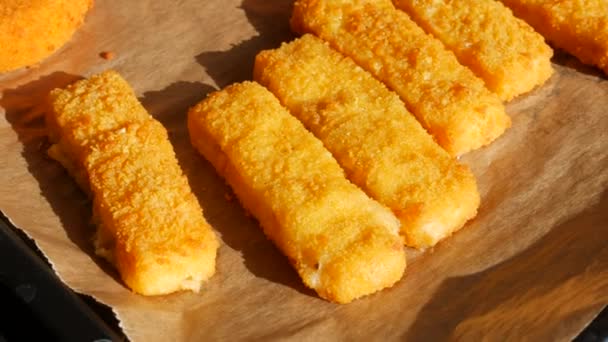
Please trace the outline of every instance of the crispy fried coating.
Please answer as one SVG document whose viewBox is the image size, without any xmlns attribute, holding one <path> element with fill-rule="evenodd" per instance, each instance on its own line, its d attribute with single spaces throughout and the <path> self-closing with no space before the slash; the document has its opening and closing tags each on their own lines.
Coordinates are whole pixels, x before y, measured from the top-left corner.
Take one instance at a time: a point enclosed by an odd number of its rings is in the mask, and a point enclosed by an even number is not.
<svg viewBox="0 0 608 342">
<path fill-rule="evenodd" d="M 558 1 L 536 0 L 500 0 L 506 5 L 512 9 L 515 15 L 525 20 L 555 46 L 565 50 L 575 56 L 584 63 L 597 66 L 608 75 L 608 2 L 604 0 L 564 0 Z"/>
<path fill-rule="evenodd" d="M 348 58 L 333 50 L 322 40 L 308 34 L 288 44 L 283 44 L 279 49 L 263 51 L 255 58 L 254 78 L 273 92 L 285 107 L 319 138 L 346 171 L 349 179 L 368 193 L 371 197 L 388 206 L 400 220 L 402 234 L 407 245 L 420 248 L 431 246 L 461 227 L 476 214 L 479 198 L 474 177 L 467 167 L 459 163 L 440 147 L 405 108 L 399 97 Z"/>
<path fill-rule="evenodd" d="M 95 243 L 96 253 L 106 258 L 116 266 L 125 284 L 138 293 L 146 295 L 159 295 L 185 289 L 198 291 L 202 282 L 212 276 L 215 271 L 216 252 L 219 244 L 215 235 L 202 215 L 202 211 L 178 163 L 164 127 L 150 116 L 140 104 L 128 84 L 116 72 L 108 71 L 62 89 L 52 90 L 46 118 L 53 146 L 48 153 L 63 164 L 77 179 L 93 198 L 94 220 L 97 224 Z"/>
<path fill-rule="evenodd" d="M 113 71 L 108 71 L 91 77 L 88 81 L 78 82 L 71 86 L 66 90 L 57 90 L 50 93 L 49 98 L 50 110 L 46 112 L 46 123 L 51 141 L 55 143 L 49 151 L 52 157 L 62 162 L 63 166 L 74 176 L 81 187 L 91 196 L 87 170 L 83 166 L 85 155 L 84 148 L 88 142 L 101 132 L 115 130 L 129 123 L 149 120 L 150 116 L 137 100 L 129 84 L 117 73 Z"/>
<path fill-rule="evenodd" d="M 510 100 L 543 84 L 552 74 L 551 59 L 553 51 L 545 42 L 543 37 L 522 20 L 515 17 L 509 9 L 499 2 L 492 0 L 474 0 L 460 1 L 438 0 L 394 0 L 396 6 L 409 14 L 411 18 L 425 30 L 443 42 L 457 57 L 462 64 L 467 66 L 478 76 L 483 79 L 487 87 L 503 100 Z"/>
<path fill-rule="evenodd" d="M 345 178 L 344 173 L 329 151 L 289 113 L 269 91 L 257 83 L 243 82 L 214 93 L 189 111 L 188 126 L 192 143 L 228 182 L 245 208 L 258 219 L 265 233 L 289 259 L 306 285 L 314 290 L 323 298 L 340 303 L 347 303 L 359 297 L 370 294 L 392 285 L 402 277 L 405 266 L 405 257 L 399 232 L 399 222 L 389 210 L 373 200 Z"/>
<path fill-rule="evenodd" d="M 35 64 L 49 56 L 66 43 L 81 25 L 87 12 L 93 5 L 93 0 L 1 0 L 0 5 L 0 62 L 0 72 L 4 72 Z"/>
<path fill-rule="evenodd" d="M 454 54 L 446 49 L 441 42 L 426 34 L 403 12 L 394 8 L 390 0 L 381 1 L 363 0 L 299 0 L 295 3 L 291 23 L 294 30 L 301 33 L 312 33 L 327 41 L 336 49 L 349 57 L 396 92 L 423 126 L 436 140 L 445 149 L 452 155 L 459 155 L 488 144 L 502 134 L 510 125 L 510 121 L 498 96 L 488 90 L 481 79 L 477 78 L 469 69 L 459 64 Z"/>
</svg>

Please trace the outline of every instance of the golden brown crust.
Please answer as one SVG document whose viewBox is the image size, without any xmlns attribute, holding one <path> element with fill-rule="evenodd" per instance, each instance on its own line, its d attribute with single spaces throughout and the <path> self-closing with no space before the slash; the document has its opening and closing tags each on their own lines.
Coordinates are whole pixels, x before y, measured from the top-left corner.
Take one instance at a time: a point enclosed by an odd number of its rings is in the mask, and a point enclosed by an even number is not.
<svg viewBox="0 0 608 342">
<path fill-rule="evenodd" d="M 525 20 L 548 40 L 556 46 L 565 50 L 578 58 L 584 63 L 597 66 L 608 75 L 608 3 L 604 0 L 573 0 L 551 1 L 529 0 L 500 0 L 505 4 L 510 7 L 517 16 Z"/>
<path fill-rule="evenodd" d="M 285 107 L 324 143 L 345 170 L 349 179 L 359 186 L 373 198 L 388 206 L 401 221 L 401 231 L 408 245 L 420 248 L 431 246 L 461 227 L 469 219 L 475 216 L 479 201 L 475 179 L 466 166 L 460 164 L 441 148 L 406 109 L 398 96 L 348 58 L 333 50 L 326 43 L 311 35 L 305 35 L 300 38 L 277 49 L 264 51 L 257 55 L 254 70 L 254 78 L 273 92 Z"/>
<path fill-rule="evenodd" d="M 467 66 L 478 76 L 483 79 L 487 87 L 503 100 L 510 100 L 543 84 L 552 75 L 551 59 L 553 52 L 541 35 L 537 33 L 525 22 L 513 16 L 512 12 L 498 1 L 490 0 L 449 1 L 443 0 L 395 0 L 396 6 L 408 13 L 420 26 L 440 40 L 454 53 L 462 64 Z"/>
<path fill-rule="evenodd" d="M 2 0 L 0 4 L 0 57 L 0 73 L 36 64 L 53 53 L 66 43 L 83 22 L 87 12 L 93 5 L 93 0 L 57 0 L 53 1 L 37 0 Z"/>
<path fill-rule="evenodd" d="M 306 285 L 316 290 L 321 297 L 343 304 L 390 286 L 401 278 L 405 267 L 405 257 L 398 231 L 399 223 L 389 210 L 372 200 L 346 179 L 340 167 L 323 145 L 280 105 L 279 101 L 267 90 L 258 84 L 247 81 L 214 93 L 189 111 L 188 126 L 193 145 L 208 159 L 231 186 L 244 207 L 258 219 L 265 233 L 289 259 Z"/>
<path fill-rule="evenodd" d="M 93 198 L 94 219 L 98 225 L 95 244 L 96 252 L 114 263 L 126 284 L 135 292 L 146 295 L 165 294 L 184 289 L 198 290 L 202 282 L 213 275 L 218 241 L 202 215 L 202 211 L 178 164 L 164 127 L 150 116 L 137 100 L 131 88 L 116 72 L 108 71 L 51 93 L 49 110 L 46 115 L 52 142 L 56 143 L 52 148 L 50 154 L 64 164 L 76 177 Z"/>
<path fill-rule="evenodd" d="M 56 146 L 50 150 L 52 156 L 64 165 L 76 179 L 85 192 L 92 196 L 88 183 L 88 173 L 83 164 L 85 155 L 83 148 L 87 143 L 101 132 L 116 130 L 131 122 L 138 122 L 151 119 L 149 115 L 137 100 L 130 86 L 119 74 L 113 71 L 107 71 L 71 85 L 64 89 L 56 89 L 50 92 L 48 100 L 49 108 L 45 115 L 46 123 L 50 139 Z M 92 115 L 92 113 L 111 113 L 111 115 Z"/>
<path fill-rule="evenodd" d="M 441 42 L 426 34 L 404 13 L 394 8 L 390 1 L 352 0 L 298 0 L 295 4 L 291 23 L 295 31 L 302 33 L 312 33 L 327 41 L 337 50 L 348 56 L 398 94 L 419 121 L 444 149 L 453 155 L 459 155 L 488 144 L 502 134 L 510 125 L 510 121 L 499 98 L 485 87 L 482 80 L 478 78 L 468 69 L 459 64 L 453 53 L 445 49 Z"/>
</svg>

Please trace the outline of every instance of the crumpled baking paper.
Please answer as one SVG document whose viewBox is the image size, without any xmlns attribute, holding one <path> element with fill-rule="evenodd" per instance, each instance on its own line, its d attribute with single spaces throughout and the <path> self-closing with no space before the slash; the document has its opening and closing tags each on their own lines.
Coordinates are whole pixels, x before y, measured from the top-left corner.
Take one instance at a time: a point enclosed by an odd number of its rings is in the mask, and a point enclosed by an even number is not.
<svg viewBox="0 0 608 342">
<path fill-rule="evenodd" d="M 263 235 L 256 221 L 247 216 L 221 178 L 190 146 L 186 128 L 186 110 L 213 90 L 236 81 L 250 79 L 255 53 L 293 38 L 288 26 L 291 0 L 98 1 L 83 26 L 61 51 L 38 66 L 0 75 L 0 151 L 0 209 L 17 226 L 33 238 L 62 280 L 77 292 L 87 294 L 113 309 L 125 334 L 133 341 L 253 340 L 280 339 L 307 340 L 477 340 L 484 337 L 490 340 L 571 340 L 608 302 L 608 81 L 599 72 L 560 52 L 554 59 L 555 75 L 543 86 L 507 105 L 514 126 L 489 147 L 465 155 L 461 160 L 471 167 L 478 179 L 482 200 L 478 216 L 451 238 L 424 252 L 409 250 L 406 275 L 395 287 L 346 305 L 329 304 L 304 287 L 287 261 Z M 120 281 L 112 267 L 92 252 L 91 204 L 65 171 L 45 155 L 46 142 L 40 102 L 49 90 L 109 68 L 115 68 L 131 83 L 145 107 L 168 128 L 178 159 L 203 207 L 205 216 L 222 239 L 216 274 L 198 294 L 187 292 L 158 297 L 144 297 L 131 293 Z M 110 61 L 98 57 L 102 51 L 112 51 L 116 57 Z"/>
</svg>

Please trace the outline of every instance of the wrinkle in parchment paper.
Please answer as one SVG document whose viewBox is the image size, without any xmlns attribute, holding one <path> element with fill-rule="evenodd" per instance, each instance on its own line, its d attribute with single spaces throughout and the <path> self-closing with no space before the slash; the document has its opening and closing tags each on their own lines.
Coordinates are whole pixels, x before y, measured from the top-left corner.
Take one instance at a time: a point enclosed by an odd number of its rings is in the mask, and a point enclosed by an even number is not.
<svg viewBox="0 0 608 342">
<path fill-rule="evenodd" d="M 483 201 L 477 217 L 451 238 L 424 252 L 408 250 L 407 275 L 394 287 L 344 306 L 325 302 L 303 286 L 296 273 L 275 247 L 265 238 L 255 220 L 247 216 L 219 175 L 191 148 L 185 123 L 187 109 L 213 90 L 236 81 L 250 79 L 254 56 L 261 49 L 277 47 L 281 42 L 294 38 L 288 27 L 291 0 L 136 1 L 128 2 L 110 0 L 96 3 L 85 24 L 68 45 L 34 69 L 0 75 L 0 145 L 3 155 L 0 165 L 0 210 L 37 242 L 62 280 L 78 292 L 88 294 L 112 308 L 128 338 L 138 341 L 248 339 L 430 340 L 453 339 L 518 339 L 571 340 L 608 302 L 608 155 L 608 80 L 594 69 L 582 66 L 574 59 L 559 52 L 553 62 L 557 73 L 542 87 L 510 103 L 507 107 L 514 126 L 491 146 L 462 157 L 476 175 Z M 123 286 L 112 267 L 93 254 L 90 203 L 66 172 L 56 163 L 45 156 L 46 140 L 39 102 L 49 90 L 109 68 L 117 69 L 132 85 L 145 107 L 168 128 L 176 153 L 207 218 L 222 240 L 216 274 L 198 294 L 185 292 L 159 297 L 145 297 L 133 294 Z M 100 51 L 113 51 L 117 57 L 109 62 L 98 57 Z"/>
</svg>

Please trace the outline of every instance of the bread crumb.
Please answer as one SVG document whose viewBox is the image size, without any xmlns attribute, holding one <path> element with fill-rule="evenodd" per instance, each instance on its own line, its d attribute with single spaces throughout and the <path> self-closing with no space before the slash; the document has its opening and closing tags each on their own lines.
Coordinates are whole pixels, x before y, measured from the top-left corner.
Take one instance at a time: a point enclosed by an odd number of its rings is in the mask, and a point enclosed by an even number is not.
<svg viewBox="0 0 608 342">
<path fill-rule="evenodd" d="M 115 53 L 111 51 L 104 51 L 100 53 L 100 57 L 106 60 L 111 60 L 115 58 Z"/>
</svg>

